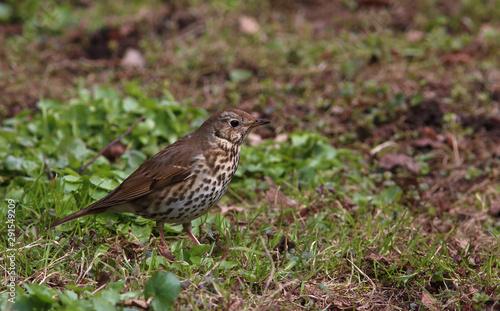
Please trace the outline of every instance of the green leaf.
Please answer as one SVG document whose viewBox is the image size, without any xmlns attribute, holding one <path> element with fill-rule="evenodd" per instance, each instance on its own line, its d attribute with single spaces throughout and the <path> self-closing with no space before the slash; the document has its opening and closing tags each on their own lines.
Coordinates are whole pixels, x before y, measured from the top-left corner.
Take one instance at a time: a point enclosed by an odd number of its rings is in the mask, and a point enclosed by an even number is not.
<svg viewBox="0 0 500 311">
<path fill-rule="evenodd" d="M 313 253 L 309 252 L 303 252 L 301 257 L 302 257 L 303 260 L 306 260 L 315 258 L 315 255 Z"/>
<path fill-rule="evenodd" d="M 69 290 L 65 290 L 64 293 L 59 295 L 59 299 L 60 298 L 62 303 L 67 305 L 72 303 L 77 300 L 78 300 L 78 295 L 73 291 Z"/>
<path fill-rule="evenodd" d="M 211 245 L 202 244 L 200 245 L 196 245 L 194 246 L 188 251 L 191 256 L 200 256 L 204 254 L 210 250 L 211 249 Z"/>
<path fill-rule="evenodd" d="M 173 306 L 173 302 L 176 300 L 180 293 L 180 288 L 181 286 L 179 281 L 175 275 L 169 272 L 156 272 L 148 281 L 145 287 L 144 292 L 145 298 L 154 297 L 152 304 L 153 309 L 157 311 L 162 310 L 169 309 Z"/>
<path fill-rule="evenodd" d="M 231 269 L 239 265 L 238 264 L 238 263 L 230 261 L 223 261 L 222 263 L 221 261 L 220 267 L 224 269 Z"/>
<path fill-rule="evenodd" d="M 121 281 L 115 282 L 109 285 L 108 288 L 113 290 L 114 291 L 118 293 L 122 291 L 124 287 L 125 283 L 125 280 L 123 280 Z"/>
<path fill-rule="evenodd" d="M 0 3 L 0 21 L 3 22 L 8 21 L 12 14 L 12 9 L 8 4 L 4 3 Z"/>
<path fill-rule="evenodd" d="M 81 176 L 67 175 L 63 177 L 63 179 L 64 181 L 73 183 L 73 182 L 77 183 L 75 182 L 80 182 L 82 178 Z"/>
<path fill-rule="evenodd" d="M 28 291 L 35 295 L 39 299 L 44 302 L 49 303 L 50 303 L 56 302 L 56 299 L 52 298 L 52 297 L 55 293 L 56 292 L 47 287 L 42 285 L 34 284 L 30 284 L 29 287 Z M 26 287 L 28 288 L 28 286 L 26 283 Z"/>
<path fill-rule="evenodd" d="M 237 275 L 238 274 L 244 277 L 249 280 L 253 281 L 257 280 L 257 279 L 256 275 L 245 270 L 241 269 L 237 271 Z"/>
<path fill-rule="evenodd" d="M 120 301 L 120 296 L 119 291 L 114 291 L 116 290 L 112 287 L 108 287 L 108 288 L 100 292 L 100 297 L 108 302 L 112 305 L 116 305 L 115 304 Z"/>
<path fill-rule="evenodd" d="M 132 224 L 131 226 L 132 230 L 131 235 L 132 235 L 131 239 L 135 239 L 136 237 L 141 243 L 145 243 L 150 240 L 149 239 L 151 235 L 152 231 L 152 228 L 148 224 L 140 226 L 141 225 Z"/>
<path fill-rule="evenodd" d="M 169 266 L 169 263 L 165 257 L 156 255 L 157 256 L 152 256 L 146 259 L 146 263 L 149 267 L 152 270 L 157 269 L 161 266 Z"/>
<path fill-rule="evenodd" d="M 472 300 L 477 303 L 482 304 L 483 304 L 489 301 L 490 298 L 491 297 L 484 293 L 477 293 L 473 296 Z"/>
<path fill-rule="evenodd" d="M 23 158 L 20 158 L 9 155 L 5 160 L 5 167 L 7 170 L 16 171 L 21 171 L 22 169 L 22 164 L 24 160 Z"/>
<path fill-rule="evenodd" d="M 194 266 L 199 266 L 201 265 L 203 261 L 201 257 L 199 256 L 190 256 L 187 260 L 188 262 Z"/>
<path fill-rule="evenodd" d="M 123 155 L 122 158 L 127 159 L 129 167 L 135 169 L 139 167 L 147 158 L 144 154 L 136 150 L 130 150 L 130 151 Z"/>
<path fill-rule="evenodd" d="M 104 254 L 109 250 L 110 246 L 109 244 L 105 243 L 100 245 L 99 246 L 95 252 L 94 255 L 94 264 L 97 264 L 99 261 L 100 263 L 100 256 Z"/>
<path fill-rule="evenodd" d="M 122 101 L 123 109 L 126 112 L 133 112 L 142 113 L 144 110 L 134 98 L 130 97 L 127 97 Z"/>
<path fill-rule="evenodd" d="M 99 311 L 106 311 L 113 310 L 114 308 L 114 304 L 109 301 L 105 299 L 100 297 L 97 297 L 92 300 L 93 302 L 93 304 L 94 310 Z"/>
<path fill-rule="evenodd" d="M 396 186 L 392 186 L 383 190 L 380 194 L 380 200 L 384 203 L 391 203 L 396 201 L 400 198 L 402 194 L 402 190 L 400 187 Z"/>
<path fill-rule="evenodd" d="M 247 81 L 248 80 L 252 77 L 252 73 L 250 70 L 242 69 L 232 69 L 229 74 L 230 80 L 238 83 L 242 83 Z"/>
<path fill-rule="evenodd" d="M 107 178 L 101 178 L 97 176 L 91 176 L 90 179 L 89 179 L 92 184 L 97 186 L 103 189 L 110 190 L 114 190 L 119 184 L 117 182 Z"/>
<path fill-rule="evenodd" d="M 68 284 L 67 286 L 66 284 L 66 288 L 77 293 L 82 293 L 88 291 L 92 291 L 93 289 L 93 287 L 89 286 L 84 287 L 80 287 L 70 284 Z"/>
<path fill-rule="evenodd" d="M 25 160 L 22 164 L 22 168 L 25 169 L 23 170 L 29 174 L 34 175 L 39 171 L 41 163 L 38 163 L 34 161 L 29 160 Z"/>
<path fill-rule="evenodd" d="M 88 154 L 88 150 L 85 144 L 82 139 L 68 136 L 61 140 L 58 148 L 60 153 L 70 155 L 72 156 L 80 162 L 86 159 Z"/>
</svg>

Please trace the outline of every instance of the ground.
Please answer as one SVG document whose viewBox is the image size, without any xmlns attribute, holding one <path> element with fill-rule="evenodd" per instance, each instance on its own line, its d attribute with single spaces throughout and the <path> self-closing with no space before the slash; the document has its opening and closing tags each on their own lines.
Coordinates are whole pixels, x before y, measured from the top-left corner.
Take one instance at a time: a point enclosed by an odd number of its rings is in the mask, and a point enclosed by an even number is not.
<svg viewBox="0 0 500 311">
<path fill-rule="evenodd" d="M 3 271 L 0 307 L 26 309 L 36 305 L 42 309 L 71 308 L 191 309 L 306 310 L 491 310 L 500 308 L 499 244 L 500 222 L 500 29 L 498 1 L 394 1 L 390 0 L 208 1 L 187 0 L 167 2 L 72 1 L 68 3 L 29 0 L 0 2 L 0 51 L 1 185 L 5 204 L 0 209 L 7 226 L 1 230 Z M 90 204 L 113 189 L 144 160 L 198 126 L 210 113 L 233 106 L 273 121 L 272 126 L 255 130 L 243 148 L 240 168 L 225 198 L 206 216 L 194 222 L 194 230 L 203 245 L 195 248 L 177 226 L 165 228 L 176 262 L 171 263 L 157 256 L 158 233 L 152 222 L 126 214 L 90 217 L 47 231 L 50 222 Z M 131 132 L 80 173 L 79 168 L 144 115 Z M 9 257 L 15 253 L 16 305 L 9 304 Z"/>
</svg>

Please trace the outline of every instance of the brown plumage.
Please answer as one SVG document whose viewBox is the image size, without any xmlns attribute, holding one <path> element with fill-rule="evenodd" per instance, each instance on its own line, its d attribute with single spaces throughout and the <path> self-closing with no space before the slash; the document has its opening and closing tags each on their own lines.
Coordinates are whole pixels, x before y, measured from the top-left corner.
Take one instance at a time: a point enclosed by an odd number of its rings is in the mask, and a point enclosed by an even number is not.
<svg viewBox="0 0 500 311">
<path fill-rule="evenodd" d="M 143 217 L 156 220 L 161 239 L 160 252 L 167 257 L 171 257 L 163 232 L 164 223 L 182 224 L 184 229 L 196 244 L 200 244 L 191 231 L 191 220 L 195 219 L 208 212 L 211 207 L 217 203 L 224 194 L 238 166 L 241 146 L 252 128 L 271 122 L 264 119 L 256 119 L 247 113 L 237 109 L 228 109 L 215 114 L 207 120 L 195 131 L 181 138 L 145 162 L 113 191 L 103 198 L 84 209 L 53 223 L 52 228 L 83 216 L 102 213 L 130 212 Z"/>
</svg>

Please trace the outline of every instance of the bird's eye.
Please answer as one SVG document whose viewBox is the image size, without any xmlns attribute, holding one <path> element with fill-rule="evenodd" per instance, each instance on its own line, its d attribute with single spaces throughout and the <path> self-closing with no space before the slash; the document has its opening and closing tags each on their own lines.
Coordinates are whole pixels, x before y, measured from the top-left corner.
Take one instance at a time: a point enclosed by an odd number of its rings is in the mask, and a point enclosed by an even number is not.
<svg viewBox="0 0 500 311">
<path fill-rule="evenodd" d="M 236 127 L 239 126 L 240 122 L 236 120 L 232 120 L 231 122 L 230 120 L 230 124 L 232 127 Z"/>
</svg>

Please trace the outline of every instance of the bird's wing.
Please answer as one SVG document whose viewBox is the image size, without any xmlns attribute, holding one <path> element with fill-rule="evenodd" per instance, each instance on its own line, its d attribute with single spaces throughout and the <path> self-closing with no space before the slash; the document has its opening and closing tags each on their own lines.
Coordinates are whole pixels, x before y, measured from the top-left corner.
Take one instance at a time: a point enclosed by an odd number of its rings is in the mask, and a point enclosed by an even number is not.
<svg viewBox="0 0 500 311">
<path fill-rule="evenodd" d="M 128 202 L 141 197 L 155 191 L 172 185 L 191 177 L 191 173 L 193 166 L 194 158 L 193 149 L 184 147 L 179 149 L 175 144 L 163 150 L 153 157 L 145 162 L 119 186 L 105 197 L 88 207 L 89 210 L 112 206 Z"/>
</svg>

